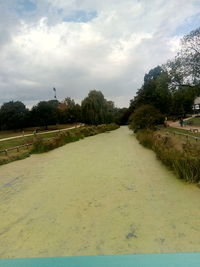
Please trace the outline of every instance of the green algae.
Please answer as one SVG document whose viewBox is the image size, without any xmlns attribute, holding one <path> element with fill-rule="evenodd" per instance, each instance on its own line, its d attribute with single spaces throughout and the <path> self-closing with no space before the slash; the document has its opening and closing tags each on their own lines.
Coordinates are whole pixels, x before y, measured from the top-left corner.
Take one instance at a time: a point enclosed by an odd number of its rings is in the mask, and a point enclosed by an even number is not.
<svg viewBox="0 0 200 267">
<path fill-rule="evenodd" d="M 178 179 L 157 160 L 153 152 L 142 147 L 131 133 L 126 126 L 115 131 L 91 137 L 76 143 L 72 143 L 45 154 L 34 155 L 29 158 L 0 167 L 0 258 L 73 256 L 88 255 L 123 254 L 171 252 L 190 252 L 199 251 L 200 245 L 200 191 L 195 185 L 185 183 Z"/>
</svg>

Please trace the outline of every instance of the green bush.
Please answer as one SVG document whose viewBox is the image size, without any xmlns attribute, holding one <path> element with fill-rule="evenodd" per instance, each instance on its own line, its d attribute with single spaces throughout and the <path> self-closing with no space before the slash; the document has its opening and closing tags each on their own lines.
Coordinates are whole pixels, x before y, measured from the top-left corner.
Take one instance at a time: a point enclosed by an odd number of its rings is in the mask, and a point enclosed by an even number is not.
<svg viewBox="0 0 200 267">
<path fill-rule="evenodd" d="M 142 105 L 134 111 L 134 113 L 130 116 L 129 121 L 129 127 L 136 132 L 140 129 L 155 128 L 156 125 L 163 124 L 164 122 L 164 115 L 160 113 L 160 111 L 153 106 L 151 105 Z"/>
</svg>

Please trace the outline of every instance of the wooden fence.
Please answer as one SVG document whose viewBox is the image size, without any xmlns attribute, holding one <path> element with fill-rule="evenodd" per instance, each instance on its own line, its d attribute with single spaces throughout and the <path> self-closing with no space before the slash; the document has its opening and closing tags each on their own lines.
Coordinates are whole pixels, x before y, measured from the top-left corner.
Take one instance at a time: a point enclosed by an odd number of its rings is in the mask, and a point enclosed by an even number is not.
<svg viewBox="0 0 200 267">
<path fill-rule="evenodd" d="M 32 145 L 32 143 L 28 143 L 28 144 L 21 145 L 14 147 L 1 150 L 0 149 L 0 153 L 5 153 L 6 157 L 7 156 L 9 151 L 17 150 L 15 151 L 19 152 L 20 148 L 26 147 L 28 150 L 28 147 Z"/>
<path fill-rule="evenodd" d="M 198 141 L 200 141 L 200 137 L 198 137 L 191 135 L 182 133 L 175 131 L 167 131 L 170 133 L 174 134 L 174 137 L 176 135 L 185 136 L 188 140 L 190 138 L 195 139 L 196 143 Z"/>
</svg>

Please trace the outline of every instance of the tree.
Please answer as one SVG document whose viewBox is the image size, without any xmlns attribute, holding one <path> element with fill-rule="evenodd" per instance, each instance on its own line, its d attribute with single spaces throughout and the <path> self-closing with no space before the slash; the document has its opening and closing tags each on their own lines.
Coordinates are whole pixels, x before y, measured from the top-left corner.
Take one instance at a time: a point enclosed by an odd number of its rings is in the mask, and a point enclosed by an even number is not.
<svg viewBox="0 0 200 267">
<path fill-rule="evenodd" d="M 171 111 L 169 112 L 173 115 L 175 115 L 183 117 L 187 114 L 188 114 L 192 113 L 192 109 L 195 97 L 197 93 L 195 86 L 194 88 L 188 87 L 181 87 L 179 88 L 173 92 L 172 97 Z"/>
<path fill-rule="evenodd" d="M 195 83 L 195 79 L 199 81 L 200 77 L 200 28 L 190 32 L 189 34 L 184 36 L 181 43 L 182 45 L 180 53 L 178 55 L 179 58 L 181 58 L 182 64 L 183 65 L 186 72 L 186 75 L 191 75 L 193 79 L 193 83 Z"/>
<path fill-rule="evenodd" d="M 131 112 L 130 112 L 128 108 L 116 108 L 115 117 L 115 123 L 117 123 L 119 125 L 126 125 L 128 124 L 128 120 L 130 116 L 133 113 Z"/>
<path fill-rule="evenodd" d="M 171 82 L 172 89 L 176 90 L 178 87 L 183 86 L 191 87 L 195 86 L 199 84 L 200 76 L 200 28 L 197 29 L 184 36 L 181 41 L 181 48 L 174 60 L 168 61 L 165 65 L 165 69 L 168 71 L 171 78 L 172 84 Z"/>
<path fill-rule="evenodd" d="M 169 77 L 167 72 L 163 70 L 160 66 L 157 67 L 149 71 L 149 73 L 144 75 L 144 83 L 142 87 L 137 91 L 136 97 L 132 100 L 130 104 L 130 108 L 132 111 L 142 105 L 153 105 L 163 113 L 168 114 L 170 109 L 171 97 L 170 91 L 168 89 Z"/>
<path fill-rule="evenodd" d="M 0 126 L 1 130 L 20 129 L 24 128 L 26 125 L 26 116 L 28 115 L 29 111 L 23 103 L 19 101 L 12 101 L 5 103 L 1 106 L 0 111 Z"/>
<path fill-rule="evenodd" d="M 112 122 L 114 118 L 113 114 L 114 110 L 114 103 L 105 99 L 104 96 L 101 91 L 98 91 L 94 90 L 89 92 L 88 97 L 85 98 L 82 102 L 81 109 L 82 107 L 82 120 L 87 123 L 96 125 L 105 123 L 110 122 Z"/>
<path fill-rule="evenodd" d="M 134 112 L 130 117 L 130 128 L 135 131 L 137 131 L 140 129 L 145 129 L 155 127 L 156 125 L 163 124 L 164 122 L 164 115 L 157 109 L 154 106 L 150 105 L 142 105 L 134 111 Z"/>
<path fill-rule="evenodd" d="M 76 122 L 81 121 L 81 108 L 79 104 L 75 104 L 75 101 L 69 97 L 68 97 L 64 99 L 65 100 L 61 102 L 58 107 L 60 112 L 60 122 L 63 123 L 72 123 Z"/>
<path fill-rule="evenodd" d="M 31 116 L 33 123 L 34 126 L 45 126 L 46 129 L 48 129 L 48 125 L 52 125 L 58 123 L 58 108 L 59 102 L 56 100 L 51 100 L 47 101 L 42 101 L 32 108 L 31 112 Z"/>
</svg>

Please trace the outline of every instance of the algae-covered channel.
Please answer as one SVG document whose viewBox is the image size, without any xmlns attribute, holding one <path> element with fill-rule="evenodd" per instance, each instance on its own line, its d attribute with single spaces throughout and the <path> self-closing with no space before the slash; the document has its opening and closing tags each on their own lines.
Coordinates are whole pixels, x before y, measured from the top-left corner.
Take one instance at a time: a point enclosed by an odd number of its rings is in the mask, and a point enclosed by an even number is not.
<svg viewBox="0 0 200 267">
<path fill-rule="evenodd" d="M 115 131 L 87 138 L 78 142 L 69 144 L 48 153 L 32 156 L 24 160 L 14 162 L 0 167 L 0 258 L 67 256 L 121 254 L 172 252 L 182 252 L 200 251 L 200 190 L 194 185 L 186 183 L 178 179 L 157 160 L 153 152 L 142 147 L 126 126 Z"/>
</svg>

